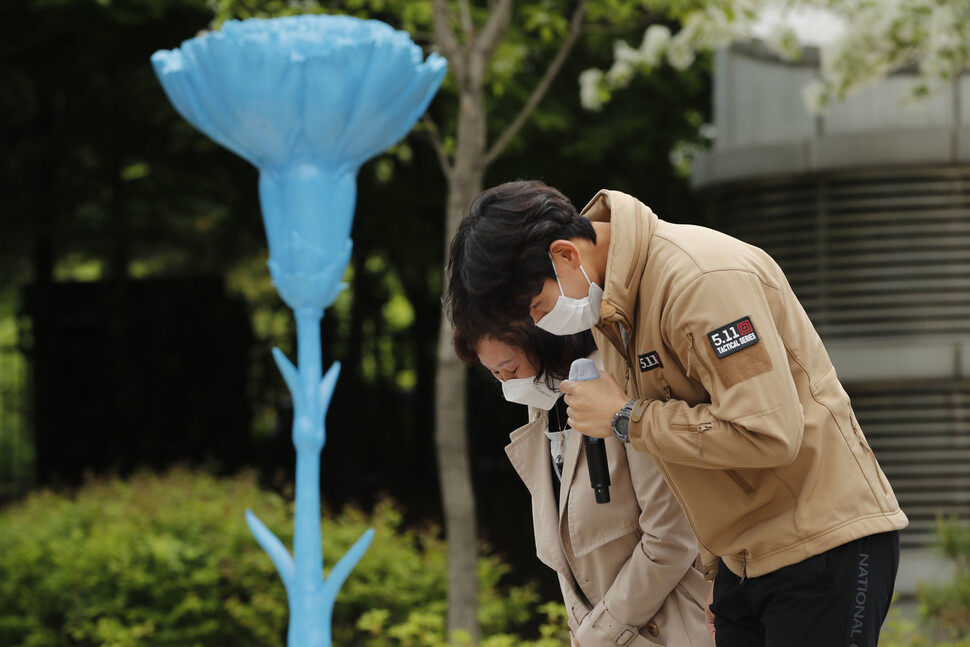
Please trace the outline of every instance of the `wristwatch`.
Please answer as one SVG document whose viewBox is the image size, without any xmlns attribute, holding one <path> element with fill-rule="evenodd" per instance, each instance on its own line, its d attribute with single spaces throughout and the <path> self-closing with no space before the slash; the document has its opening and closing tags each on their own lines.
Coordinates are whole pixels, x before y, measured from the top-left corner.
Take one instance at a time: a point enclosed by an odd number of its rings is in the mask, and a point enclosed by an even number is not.
<svg viewBox="0 0 970 647">
<path fill-rule="evenodd" d="M 630 443 L 629 432 L 629 423 L 633 407 L 638 400 L 631 399 L 612 417 L 612 429 L 617 439 L 624 443 Z"/>
</svg>

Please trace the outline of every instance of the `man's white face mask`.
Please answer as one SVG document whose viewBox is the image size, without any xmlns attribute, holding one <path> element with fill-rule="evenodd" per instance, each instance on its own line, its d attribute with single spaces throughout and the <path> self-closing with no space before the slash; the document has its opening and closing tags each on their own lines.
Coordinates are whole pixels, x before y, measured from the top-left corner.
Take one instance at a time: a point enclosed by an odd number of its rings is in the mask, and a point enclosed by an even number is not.
<svg viewBox="0 0 970 647">
<path fill-rule="evenodd" d="M 547 411 L 551 409 L 560 396 L 560 391 L 549 388 L 542 379 L 537 383 L 534 377 L 507 379 L 502 384 L 503 395 L 507 401 L 521 404 Z"/>
<path fill-rule="evenodd" d="M 580 269 L 587 281 L 589 288 L 587 296 L 581 299 L 576 299 L 565 296 L 562 287 L 554 261 L 553 266 L 559 288 L 561 293 L 553 309 L 536 322 L 537 326 L 551 333 L 562 336 L 578 333 L 592 328 L 599 320 L 603 294 L 603 290 L 590 280 L 581 264 Z"/>
</svg>

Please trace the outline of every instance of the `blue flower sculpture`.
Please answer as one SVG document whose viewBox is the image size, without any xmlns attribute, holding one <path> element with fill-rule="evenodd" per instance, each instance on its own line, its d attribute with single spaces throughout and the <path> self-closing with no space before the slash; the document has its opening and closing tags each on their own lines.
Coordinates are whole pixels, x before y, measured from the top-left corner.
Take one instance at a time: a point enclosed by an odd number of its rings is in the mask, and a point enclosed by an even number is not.
<svg viewBox="0 0 970 647">
<path fill-rule="evenodd" d="M 329 647 L 332 606 L 341 585 L 366 550 L 374 533 L 367 531 L 324 578 L 320 526 L 319 467 L 325 436 L 324 419 L 340 368 L 336 363 L 322 376 L 320 324 L 324 309 L 335 301 L 352 248 L 350 234 L 356 197 L 356 176 L 360 166 L 404 137 L 432 100 L 446 73 L 446 61 L 434 53 L 426 58 L 408 34 L 378 21 L 339 16 L 301 16 L 226 22 L 220 30 L 185 41 L 179 49 L 157 51 L 152 57 L 153 66 L 169 99 L 184 118 L 215 141 L 259 168 L 259 196 L 270 252 L 269 267 L 276 289 L 296 316 L 299 370 L 276 348 L 273 353 L 294 400 L 293 441 L 297 452 L 295 525 L 293 556 L 250 510 L 245 513 L 251 531 L 277 567 L 286 588 L 290 610 L 288 647 Z"/>
</svg>

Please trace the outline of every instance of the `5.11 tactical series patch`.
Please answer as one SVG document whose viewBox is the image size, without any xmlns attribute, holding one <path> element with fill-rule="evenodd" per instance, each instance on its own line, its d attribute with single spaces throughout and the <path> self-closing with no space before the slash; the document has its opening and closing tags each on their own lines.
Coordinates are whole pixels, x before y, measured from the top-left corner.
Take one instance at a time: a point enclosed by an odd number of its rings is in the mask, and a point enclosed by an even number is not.
<svg viewBox="0 0 970 647">
<path fill-rule="evenodd" d="M 717 358 L 722 359 L 734 353 L 754 345 L 760 341 L 749 316 L 747 316 L 707 333 L 708 338 Z"/>
</svg>

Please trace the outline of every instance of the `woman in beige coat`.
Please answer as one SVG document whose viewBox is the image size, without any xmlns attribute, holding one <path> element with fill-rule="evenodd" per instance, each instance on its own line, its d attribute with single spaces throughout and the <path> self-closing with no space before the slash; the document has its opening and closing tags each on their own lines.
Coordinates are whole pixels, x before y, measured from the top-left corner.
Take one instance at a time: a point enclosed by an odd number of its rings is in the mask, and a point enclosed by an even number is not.
<svg viewBox="0 0 970 647">
<path fill-rule="evenodd" d="M 589 332 L 570 337 L 552 336 L 527 323 L 499 337 L 487 336 L 472 340 L 456 329 L 454 343 L 457 354 L 467 362 L 482 363 L 502 384 L 506 399 L 529 405 L 529 423 L 513 432 L 506 453 L 531 494 L 537 557 L 558 574 L 575 647 L 708 647 L 714 643 L 705 626 L 704 610 L 709 588 L 697 566 L 698 552 L 694 535 L 682 511 L 650 458 L 613 439 L 605 439 L 611 484 L 609 503 L 597 504 L 591 487 L 581 434 L 565 429 L 565 408 L 555 388 L 567 375 L 571 360 L 589 355 L 599 364 Z"/>
</svg>

